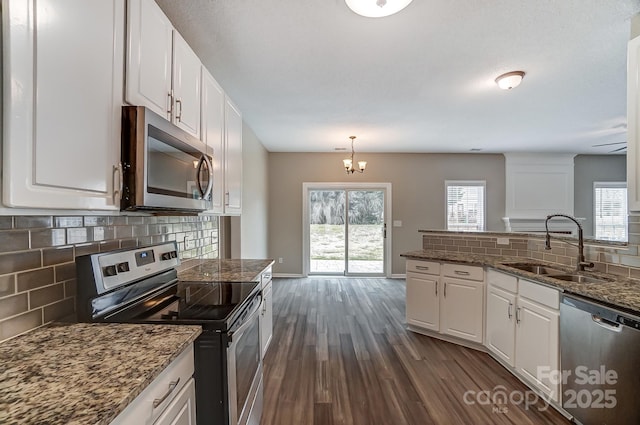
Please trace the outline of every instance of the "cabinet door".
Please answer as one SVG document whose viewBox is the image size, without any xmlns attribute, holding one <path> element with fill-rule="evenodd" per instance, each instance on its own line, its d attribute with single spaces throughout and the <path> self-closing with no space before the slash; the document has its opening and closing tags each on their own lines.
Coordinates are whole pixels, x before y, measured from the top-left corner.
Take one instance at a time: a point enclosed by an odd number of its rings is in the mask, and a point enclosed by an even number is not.
<svg viewBox="0 0 640 425">
<path fill-rule="evenodd" d="M 121 114 L 124 65 L 124 41 L 125 9 L 124 0 L 108 0 L 97 2 L 81 0 L 56 1 L 11 0 L 2 2 L 4 70 L 5 91 L 4 98 L 3 183 L 3 200 L 5 205 L 16 207 L 83 209 L 117 209 L 119 195 L 114 188 L 118 183 L 114 167 L 119 163 Z"/>
<path fill-rule="evenodd" d="M 201 130 L 203 142 L 209 147 L 213 148 L 213 184 L 212 195 L 213 207 L 209 212 L 219 214 L 224 213 L 224 116 L 225 100 L 224 91 L 209 72 L 203 66 L 202 71 L 202 105 L 201 109 L 202 115 L 202 130 Z"/>
<path fill-rule="evenodd" d="M 153 425 L 196 425 L 195 398 L 195 385 L 194 380 L 192 377 L 180 392 L 159 418 L 155 421 Z"/>
<path fill-rule="evenodd" d="M 128 0 L 127 72 L 126 77 L 126 100 L 129 104 L 147 107 L 159 115 L 171 119 L 172 101 L 171 97 L 172 69 L 172 38 L 173 28 L 170 22 L 154 0 Z"/>
<path fill-rule="evenodd" d="M 441 332 L 447 334 L 474 342 L 482 343 L 483 339 L 483 325 L 484 285 L 482 282 L 470 281 L 459 279 L 445 278 L 443 281 L 443 290 L 441 300 Z"/>
<path fill-rule="evenodd" d="M 225 178 L 226 192 L 225 213 L 230 214 L 241 214 L 242 204 L 242 117 L 240 112 L 230 99 L 226 97 L 225 104 L 225 136 L 226 140 L 225 159 Z"/>
<path fill-rule="evenodd" d="M 173 35 L 173 82 L 174 104 L 174 113 L 173 122 L 178 126 L 194 136 L 200 139 L 200 120 L 201 116 L 200 112 L 201 102 L 201 63 L 199 59 L 179 33 L 174 30 Z"/>
<path fill-rule="evenodd" d="M 271 341 L 273 330 L 273 317 L 272 284 L 271 282 L 264 288 L 263 299 L 263 307 L 260 318 L 261 338 L 261 347 L 262 357 L 264 357 Z"/>
<path fill-rule="evenodd" d="M 408 272 L 406 279 L 406 319 L 408 324 L 431 330 L 438 331 L 440 327 L 439 278 L 435 276 Z"/>
<path fill-rule="evenodd" d="M 554 400 L 559 401 L 559 385 L 552 383 L 548 378 L 538 379 L 538 368 L 546 367 L 551 371 L 559 371 L 559 311 L 538 305 L 519 296 L 517 300 L 516 361 L 516 368 L 520 374 L 547 395 L 551 396 Z"/>
<path fill-rule="evenodd" d="M 627 172 L 628 197 L 629 211 L 640 211 L 640 99 L 640 37 L 636 37 L 629 42 L 628 47 L 627 92 Z"/>
<path fill-rule="evenodd" d="M 486 312 L 486 347 L 508 364 L 514 367 L 515 363 L 515 310 L 516 298 L 515 294 L 508 292 L 489 284 L 487 293 Z"/>
</svg>

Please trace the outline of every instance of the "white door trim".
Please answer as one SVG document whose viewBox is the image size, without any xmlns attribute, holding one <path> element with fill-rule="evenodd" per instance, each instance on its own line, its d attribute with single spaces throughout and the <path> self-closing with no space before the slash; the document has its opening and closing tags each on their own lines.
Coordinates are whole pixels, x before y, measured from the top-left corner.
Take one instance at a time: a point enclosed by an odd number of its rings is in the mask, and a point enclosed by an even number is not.
<svg viewBox="0 0 640 425">
<path fill-rule="evenodd" d="M 303 229 L 302 233 L 303 237 L 303 276 L 308 277 L 310 268 L 310 260 L 309 256 L 310 252 L 309 219 L 308 195 L 310 190 L 333 189 L 339 189 L 344 190 L 353 189 L 357 190 L 376 189 L 385 189 L 385 223 L 387 223 L 385 245 L 384 249 L 385 253 L 384 257 L 384 262 L 385 274 L 387 278 L 391 278 L 392 240 L 392 183 L 363 183 L 357 182 L 351 183 L 339 182 L 303 182 L 302 188 L 303 192 L 303 221 Z"/>
</svg>

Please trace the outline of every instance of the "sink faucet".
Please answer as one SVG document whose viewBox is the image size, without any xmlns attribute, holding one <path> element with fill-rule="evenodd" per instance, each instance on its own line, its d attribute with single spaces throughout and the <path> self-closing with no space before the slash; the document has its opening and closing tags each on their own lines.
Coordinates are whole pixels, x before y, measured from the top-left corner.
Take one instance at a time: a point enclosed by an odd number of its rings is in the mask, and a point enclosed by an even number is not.
<svg viewBox="0 0 640 425">
<path fill-rule="evenodd" d="M 575 218 L 568 215 L 562 214 L 553 214 L 547 216 L 545 223 L 546 233 L 545 249 L 550 250 L 551 248 L 551 236 L 549 232 L 548 223 L 549 220 L 555 217 L 560 217 L 568 219 L 572 221 L 577 225 L 578 229 L 578 254 L 577 258 L 576 271 L 580 272 L 585 270 L 585 267 L 592 268 L 594 267 L 594 263 L 585 261 L 584 250 L 583 229 L 581 225 Z M 568 244 L 574 246 L 576 245 L 564 240 L 562 241 Z"/>
</svg>

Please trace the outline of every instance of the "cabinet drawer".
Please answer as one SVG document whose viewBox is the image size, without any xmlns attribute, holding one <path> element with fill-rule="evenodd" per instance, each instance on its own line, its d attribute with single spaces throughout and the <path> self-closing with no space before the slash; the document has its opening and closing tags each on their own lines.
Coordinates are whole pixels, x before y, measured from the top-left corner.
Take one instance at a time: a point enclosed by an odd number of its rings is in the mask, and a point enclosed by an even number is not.
<svg viewBox="0 0 640 425">
<path fill-rule="evenodd" d="M 494 286 L 513 293 L 516 293 L 518 289 L 518 278 L 514 276 L 489 269 L 487 272 L 487 279 L 488 283 Z"/>
<path fill-rule="evenodd" d="M 194 372 L 194 355 L 193 344 L 186 349 L 141 392 L 110 425 L 123 425 L 135 423 L 143 424 L 148 423 L 153 423 L 176 397 L 191 378 Z M 153 406 L 157 399 L 157 406 Z"/>
<path fill-rule="evenodd" d="M 406 265 L 406 272 L 413 272 L 425 274 L 438 275 L 440 274 L 440 263 L 436 262 L 416 260 L 407 260 Z"/>
<path fill-rule="evenodd" d="M 559 310 L 559 291 L 524 279 L 519 279 L 519 295 L 523 297 L 556 310 Z"/>
<path fill-rule="evenodd" d="M 484 281 L 484 271 L 482 267 L 476 266 L 471 266 L 459 264 L 445 263 L 443 266 L 443 276 L 454 277 L 460 279 L 480 281 Z"/>
</svg>

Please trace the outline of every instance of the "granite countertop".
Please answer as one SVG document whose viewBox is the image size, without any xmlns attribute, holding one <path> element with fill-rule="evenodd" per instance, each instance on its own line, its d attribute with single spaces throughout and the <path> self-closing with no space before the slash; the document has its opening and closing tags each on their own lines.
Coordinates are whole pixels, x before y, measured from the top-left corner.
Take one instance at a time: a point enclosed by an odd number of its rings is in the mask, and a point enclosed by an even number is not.
<svg viewBox="0 0 640 425">
<path fill-rule="evenodd" d="M 263 271 L 275 262 L 270 259 L 224 259 L 220 260 L 195 260 L 184 263 L 178 270 L 178 279 L 182 282 L 258 282 Z"/>
<path fill-rule="evenodd" d="M 97 425 L 108 424 L 132 402 L 202 331 L 198 326 L 109 324 L 54 324 L 33 331 L 0 344 L 0 424 L 58 424 Z"/>
<path fill-rule="evenodd" d="M 510 267 L 506 263 L 521 263 L 544 264 L 554 268 L 564 270 L 570 273 L 574 273 L 574 269 L 531 259 L 526 259 L 521 257 L 493 256 L 465 253 L 456 253 L 427 250 L 418 250 L 404 253 L 400 255 L 409 259 L 445 261 L 464 264 L 487 266 L 558 289 L 564 292 L 580 295 L 598 301 L 602 301 L 609 304 L 631 310 L 640 314 L 640 281 L 613 275 L 594 272 L 585 272 L 586 275 L 612 280 L 599 283 L 582 283 L 563 281 L 548 276 L 536 274 Z"/>
</svg>

